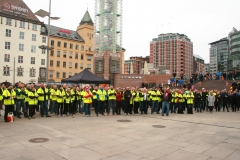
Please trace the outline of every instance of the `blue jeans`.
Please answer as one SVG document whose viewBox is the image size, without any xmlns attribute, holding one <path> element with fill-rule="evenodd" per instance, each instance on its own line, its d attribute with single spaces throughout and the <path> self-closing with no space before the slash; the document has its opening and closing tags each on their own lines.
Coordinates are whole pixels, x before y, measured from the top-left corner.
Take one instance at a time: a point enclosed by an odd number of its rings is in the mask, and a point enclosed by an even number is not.
<svg viewBox="0 0 240 160">
<path fill-rule="evenodd" d="M 42 117 L 44 114 L 45 112 L 47 117 L 48 115 L 48 107 L 47 103 L 48 105 L 47 101 L 48 100 L 44 101 L 39 101 L 40 107 L 40 112 Z"/>
<path fill-rule="evenodd" d="M 147 101 L 140 101 L 139 106 L 140 104 L 140 108 L 141 114 L 143 111 L 146 115 L 147 113 L 147 108 L 148 110 Z"/>
<path fill-rule="evenodd" d="M 91 110 L 91 104 L 85 103 L 84 102 L 85 111 L 85 115 L 90 115 L 91 113 L 90 108 Z"/>
<path fill-rule="evenodd" d="M 22 110 L 24 114 L 25 117 L 27 114 L 25 103 L 25 101 L 23 100 L 17 100 L 16 102 L 16 106 L 17 116 L 20 116 L 21 106 L 22 108 Z"/>
<path fill-rule="evenodd" d="M 162 104 L 162 114 L 164 114 L 165 113 L 165 109 L 166 111 L 167 116 L 169 113 L 169 102 L 165 101 L 163 101 Z"/>
<path fill-rule="evenodd" d="M 82 102 L 81 113 L 85 112 L 85 103 Z"/>
<path fill-rule="evenodd" d="M 201 103 L 196 103 L 196 107 L 198 112 L 200 110 L 201 113 L 202 111 L 202 107 Z"/>
<path fill-rule="evenodd" d="M 108 103 L 108 108 L 107 112 L 109 115 L 110 111 L 110 108 L 112 108 L 112 114 L 115 114 L 116 112 L 116 100 L 109 100 Z"/>
<path fill-rule="evenodd" d="M 51 107 L 50 113 L 52 114 L 55 113 L 55 114 L 58 113 L 57 109 L 58 111 L 58 106 L 57 101 L 50 101 Z"/>
<path fill-rule="evenodd" d="M 151 114 L 154 112 L 158 113 L 159 115 L 158 110 L 158 101 L 153 100 L 151 104 L 152 104 L 151 109 Z"/>
</svg>

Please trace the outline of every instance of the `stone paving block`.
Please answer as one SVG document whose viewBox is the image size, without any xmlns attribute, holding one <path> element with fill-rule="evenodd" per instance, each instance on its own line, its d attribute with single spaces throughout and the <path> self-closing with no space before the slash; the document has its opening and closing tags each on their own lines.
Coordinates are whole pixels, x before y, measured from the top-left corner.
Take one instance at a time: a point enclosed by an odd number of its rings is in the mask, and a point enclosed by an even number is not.
<svg viewBox="0 0 240 160">
<path fill-rule="evenodd" d="M 201 153 L 211 148 L 212 147 L 206 146 L 205 146 L 194 144 L 192 144 L 184 148 L 181 149 L 189 152 L 197 153 Z"/>
<path fill-rule="evenodd" d="M 137 155 L 127 152 L 123 152 L 123 153 L 112 156 L 105 158 L 101 159 L 104 160 L 137 160 L 141 159 L 141 157 Z"/>
<path fill-rule="evenodd" d="M 203 155 L 194 153 L 181 150 L 179 150 L 177 151 L 172 153 L 164 156 L 165 157 L 161 157 L 161 160 L 207 160 L 210 158 L 207 156 Z"/>
<path fill-rule="evenodd" d="M 223 159 L 227 158 L 228 156 L 232 154 L 235 150 L 227 148 L 215 146 L 215 147 L 212 148 L 204 152 L 203 151 L 203 155 L 205 155 L 216 158 Z"/>
<path fill-rule="evenodd" d="M 240 160 L 240 151 L 238 150 L 236 151 L 226 158 L 225 160 Z"/>
</svg>

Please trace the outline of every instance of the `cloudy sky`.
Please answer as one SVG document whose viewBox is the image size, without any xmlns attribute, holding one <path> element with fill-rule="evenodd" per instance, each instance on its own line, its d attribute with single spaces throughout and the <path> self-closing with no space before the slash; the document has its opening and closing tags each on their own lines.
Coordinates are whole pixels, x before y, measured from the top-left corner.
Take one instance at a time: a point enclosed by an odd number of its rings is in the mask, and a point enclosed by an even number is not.
<svg viewBox="0 0 240 160">
<path fill-rule="evenodd" d="M 144 56 L 149 55 L 149 48 L 151 40 L 161 33 L 179 33 L 187 35 L 193 43 L 193 48 L 194 54 L 200 55 L 206 62 L 209 62 L 209 43 L 228 36 L 228 34 L 232 29 L 234 27 L 239 30 L 240 28 L 240 12 L 239 8 L 240 4 L 240 0 L 123 0 L 123 46 L 126 50 L 125 60 L 132 56 Z M 62 18 L 57 21 L 51 21 L 52 25 L 68 29 L 75 30 L 84 14 L 87 8 L 94 21 L 94 6 L 95 0 L 52 0 L 52 16 L 58 16 Z M 39 9 L 43 9 L 48 11 L 49 0 L 43 0 L 39 1 L 35 0 L 23 0 L 30 8 L 34 13 Z M 38 18 L 47 24 L 47 19 Z"/>
</svg>

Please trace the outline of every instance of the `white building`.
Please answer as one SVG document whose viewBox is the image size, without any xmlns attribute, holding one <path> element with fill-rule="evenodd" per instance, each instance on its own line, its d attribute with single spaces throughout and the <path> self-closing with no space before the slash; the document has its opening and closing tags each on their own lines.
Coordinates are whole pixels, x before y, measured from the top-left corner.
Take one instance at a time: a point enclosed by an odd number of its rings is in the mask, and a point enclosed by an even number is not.
<svg viewBox="0 0 240 160">
<path fill-rule="evenodd" d="M 0 31 L 1 35 L 0 42 L 0 54 L 2 58 L 0 60 L 0 82 L 7 81 L 13 83 L 20 81 L 24 83 L 37 83 L 39 78 L 43 79 L 45 75 L 46 63 L 46 50 L 39 49 L 39 46 L 44 45 L 46 46 L 47 37 L 40 35 L 41 26 L 43 23 L 38 20 L 38 19 L 28 7 L 22 0 L 0 0 Z M 39 73 L 41 69 L 41 74 Z"/>
</svg>

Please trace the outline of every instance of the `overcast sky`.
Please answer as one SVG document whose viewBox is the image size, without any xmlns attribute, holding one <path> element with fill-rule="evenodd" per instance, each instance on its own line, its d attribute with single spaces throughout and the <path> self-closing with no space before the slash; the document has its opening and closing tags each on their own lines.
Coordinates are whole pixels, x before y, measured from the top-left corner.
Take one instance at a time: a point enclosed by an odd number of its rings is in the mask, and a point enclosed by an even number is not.
<svg viewBox="0 0 240 160">
<path fill-rule="evenodd" d="M 194 54 L 200 55 L 206 62 L 209 62 L 209 43 L 216 41 L 222 38 L 227 37 L 232 28 L 240 29 L 240 0 L 123 0 L 123 46 L 126 50 L 125 59 L 129 59 L 130 56 L 146 56 L 150 54 L 150 41 L 159 34 L 164 33 L 179 33 L 187 35 L 193 43 L 193 48 Z M 58 16 L 62 18 L 57 21 L 51 21 L 51 24 L 60 27 L 73 30 L 77 30 L 76 29 L 87 8 L 94 22 L 94 6 L 95 0 L 52 0 L 52 16 Z M 49 0 L 24 0 L 24 1 L 34 13 L 39 9 L 44 9 L 48 12 Z M 38 18 L 47 24 L 47 19 Z"/>
</svg>

